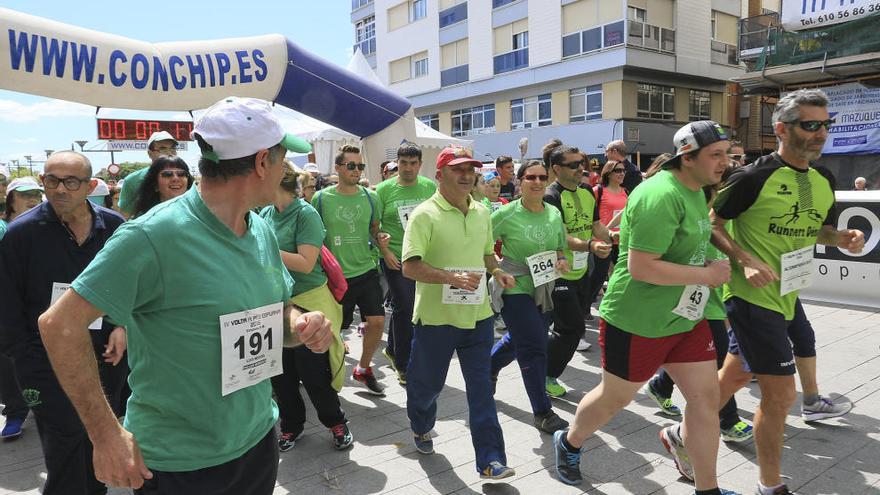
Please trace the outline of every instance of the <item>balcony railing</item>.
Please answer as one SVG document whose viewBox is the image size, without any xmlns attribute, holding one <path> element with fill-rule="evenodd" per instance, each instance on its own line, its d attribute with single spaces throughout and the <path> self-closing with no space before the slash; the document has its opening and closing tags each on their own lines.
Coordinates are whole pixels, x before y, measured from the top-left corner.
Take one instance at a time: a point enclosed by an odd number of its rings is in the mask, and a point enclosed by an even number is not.
<svg viewBox="0 0 880 495">
<path fill-rule="evenodd" d="M 528 67 L 528 47 L 498 55 L 494 57 L 494 74 L 499 74 L 522 68 Z"/>
<path fill-rule="evenodd" d="M 441 71 L 441 86 L 443 87 L 468 81 L 469 79 L 469 65 L 463 65 L 451 68 Z"/>
<path fill-rule="evenodd" d="M 368 55 L 374 53 L 376 50 L 376 38 L 374 37 L 363 41 L 359 43 L 355 43 L 353 46 L 353 51 L 360 47 L 362 55 Z"/>
<path fill-rule="evenodd" d="M 717 64 L 738 65 L 736 46 L 712 39 L 711 44 L 711 62 Z"/>
<path fill-rule="evenodd" d="M 467 19 L 468 17 L 467 3 L 465 2 L 456 5 L 440 12 L 439 13 L 439 27 L 442 28 L 459 22 Z"/>
<path fill-rule="evenodd" d="M 671 53 L 675 53 L 675 30 L 665 28 L 637 21 L 629 20 L 628 25 L 627 45 L 663 52 Z"/>
<path fill-rule="evenodd" d="M 767 45 L 770 38 L 775 36 L 779 26 L 779 15 L 776 13 L 770 13 L 739 20 L 739 60 L 743 61 L 752 60 L 759 58 Z"/>
</svg>

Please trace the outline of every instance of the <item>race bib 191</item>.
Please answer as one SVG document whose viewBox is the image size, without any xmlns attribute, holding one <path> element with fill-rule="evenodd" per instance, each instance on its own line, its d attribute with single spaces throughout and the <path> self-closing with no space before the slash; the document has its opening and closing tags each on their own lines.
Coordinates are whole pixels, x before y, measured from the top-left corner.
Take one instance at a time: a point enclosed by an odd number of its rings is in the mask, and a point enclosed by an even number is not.
<svg viewBox="0 0 880 495">
<path fill-rule="evenodd" d="M 219 320 L 221 336 L 222 358 L 221 392 L 223 396 L 253 385 L 271 377 L 282 373 L 283 317 L 283 303 L 279 302 L 258 308 L 220 316 Z"/>
</svg>

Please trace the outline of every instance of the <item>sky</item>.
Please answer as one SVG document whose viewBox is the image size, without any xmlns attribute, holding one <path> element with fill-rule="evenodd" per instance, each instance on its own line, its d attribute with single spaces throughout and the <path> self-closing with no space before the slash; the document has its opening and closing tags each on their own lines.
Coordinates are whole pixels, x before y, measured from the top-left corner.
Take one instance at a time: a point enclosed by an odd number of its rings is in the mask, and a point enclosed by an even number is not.
<svg viewBox="0 0 880 495">
<path fill-rule="evenodd" d="M 275 34 L 281 34 L 305 49 L 337 65 L 345 66 L 349 60 L 353 43 L 353 28 L 350 20 L 351 4 L 349 0 L 223 0 L 158 3 L 91 0 L 72 1 L 68 0 L 4 0 L 2 7 L 81 27 L 147 42 L 193 41 Z M 0 162 L 12 166 L 11 160 L 16 159 L 26 165 L 25 155 L 31 155 L 33 160 L 46 160 L 45 150 L 70 149 L 74 141 L 86 139 L 85 149 L 103 149 L 104 142 L 97 140 L 95 107 L 22 93 L 0 90 Z M 120 118 L 189 119 L 188 113 L 131 111 L 101 109 L 99 116 Z M 144 151 L 115 152 L 116 162 L 148 160 Z M 96 172 L 110 163 L 110 153 L 87 153 Z M 192 168 L 197 164 L 198 156 L 190 142 L 190 150 L 179 154 Z M 294 112 L 284 109 L 285 121 L 298 118 Z M 41 169 L 42 163 L 33 163 L 35 171 Z"/>
</svg>

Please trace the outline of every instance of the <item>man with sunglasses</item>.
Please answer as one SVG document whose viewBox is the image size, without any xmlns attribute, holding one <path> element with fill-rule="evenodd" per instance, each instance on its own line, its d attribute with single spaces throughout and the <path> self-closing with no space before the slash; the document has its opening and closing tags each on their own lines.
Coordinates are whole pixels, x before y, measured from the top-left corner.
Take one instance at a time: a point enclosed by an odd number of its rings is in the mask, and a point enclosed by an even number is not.
<svg viewBox="0 0 880 495">
<path fill-rule="evenodd" d="M 819 394 L 816 379 L 815 335 L 798 300 L 799 290 L 812 284 L 812 257 L 816 243 L 833 246 L 858 254 L 864 247 L 864 234 L 857 230 L 838 230 L 834 191 L 834 177 L 826 169 L 810 165 L 820 156 L 833 120 L 829 118 L 827 97 L 821 90 L 803 89 L 788 94 L 779 100 L 772 117 L 779 146 L 777 151 L 733 172 L 716 199 L 713 209 L 713 243 L 731 259 L 732 274 L 725 297 L 732 331 L 731 350 L 720 373 L 721 405 L 756 374 L 761 391 L 761 401 L 755 416 L 754 433 L 760 473 L 757 494 L 762 495 L 782 495 L 791 493 L 781 479 L 780 468 L 786 416 L 796 397 L 794 374 L 797 367 L 803 389 L 802 417 L 807 422 L 844 415 L 853 405 L 847 402 L 834 403 Z M 724 227 L 727 221 L 733 221 L 732 236 Z M 733 353 L 738 347 L 738 359 Z"/>
<path fill-rule="evenodd" d="M 365 325 L 361 357 L 353 371 L 352 378 L 366 386 L 369 393 L 384 397 L 384 388 L 375 377 L 371 367 L 372 359 L 380 344 L 384 329 L 385 317 L 377 261 L 373 247 L 382 214 L 382 206 L 375 192 L 359 184 L 365 166 L 359 148 L 351 145 L 341 147 L 335 158 L 335 169 L 339 181 L 337 185 L 321 189 L 312 199 L 312 204 L 322 218 L 326 229 L 325 244 L 337 259 L 348 283 L 348 289 L 341 303 L 343 307 L 342 330 L 347 329 L 352 323 L 355 306 L 359 308 L 361 318 Z"/>
<path fill-rule="evenodd" d="M 567 391 L 558 381 L 575 351 L 585 331 L 584 314 L 586 300 L 581 281 L 587 272 L 589 253 L 604 259 L 609 255 L 612 247 L 610 233 L 600 221 L 598 206 L 592 189 L 578 186 L 586 163 L 578 148 L 560 144 L 549 153 L 549 160 L 557 181 L 548 187 L 544 197 L 545 202 L 555 207 L 561 212 L 567 235 L 564 255 L 569 260 L 570 270 L 558 279 L 552 294 L 554 327 L 548 341 L 546 391 L 552 397 L 562 397 Z"/>
<path fill-rule="evenodd" d="M 38 427 L 48 474 L 43 494 L 89 493 L 104 493 L 107 488 L 96 478 L 92 464 L 92 444 L 76 412 L 53 370 L 38 328 L 38 318 L 67 288 L 92 260 L 124 220 L 119 214 L 91 203 L 86 198 L 96 185 L 88 157 L 73 151 L 59 151 L 48 157 L 42 177 L 47 201 L 23 214 L 12 223 L 7 234 L 0 243 L 0 300 L 4 301 L 4 309 L 0 314 L 0 347 L 13 357 L 25 404 L 33 411 Z M 92 366 L 97 368 L 103 390 L 117 410 L 126 366 L 118 366 L 126 349 L 125 333 L 103 318 L 91 323 L 89 332 Z"/>
</svg>

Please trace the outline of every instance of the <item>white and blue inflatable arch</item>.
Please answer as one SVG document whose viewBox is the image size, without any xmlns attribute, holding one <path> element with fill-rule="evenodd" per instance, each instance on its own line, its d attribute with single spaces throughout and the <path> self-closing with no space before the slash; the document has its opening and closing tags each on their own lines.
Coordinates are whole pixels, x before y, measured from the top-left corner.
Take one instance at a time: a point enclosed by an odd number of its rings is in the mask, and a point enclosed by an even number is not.
<svg viewBox="0 0 880 495">
<path fill-rule="evenodd" d="M 205 108 L 228 95 L 256 97 L 277 103 L 361 137 L 374 135 L 402 119 L 411 107 L 407 100 L 372 82 L 361 78 L 306 51 L 281 35 L 189 42 L 149 43 L 86 29 L 6 9 L 0 8 L 0 89 L 45 96 L 101 107 L 130 109 L 179 111 Z"/>
</svg>

